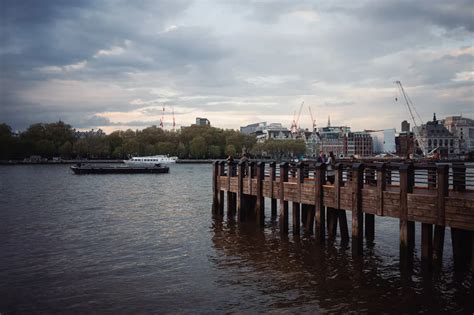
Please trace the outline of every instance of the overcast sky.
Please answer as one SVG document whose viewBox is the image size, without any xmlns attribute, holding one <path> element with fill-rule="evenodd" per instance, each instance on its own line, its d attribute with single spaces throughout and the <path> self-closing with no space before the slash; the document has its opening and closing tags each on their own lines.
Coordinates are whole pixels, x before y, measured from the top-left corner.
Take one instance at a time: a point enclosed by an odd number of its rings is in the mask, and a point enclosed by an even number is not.
<svg viewBox="0 0 474 315">
<path fill-rule="evenodd" d="M 474 45 L 474 1 L 289 1 L 69 1 L 1 0 L 0 5 L 1 27 L 0 42 L 0 121 L 10 124 L 14 130 L 23 130 L 33 123 L 63 120 L 80 129 L 101 128 L 107 132 L 117 129 L 141 129 L 159 122 L 165 104 L 165 128 L 171 125 L 173 107 L 177 125 L 190 125 L 198 117 L 207 117 L 215 127 L 233 128 L 260 121 L 279 122 L 289 127 L 301 102 L 305 102 L 300 119 L 301 127 L 311 127 L 310 105 L 318 126 L 326 126 L 329 114 L 333 125 L 349 125 L 353 130 L 399 128 L 401 121 L 409 118 L 406 106 L 400 99 L 396 102 L 397 90 L 393 82 L 400 79 L 423 121 L 431 119 L 434 111 L 441 118 L 452 114 L 474 118 Z"/>
</svg>

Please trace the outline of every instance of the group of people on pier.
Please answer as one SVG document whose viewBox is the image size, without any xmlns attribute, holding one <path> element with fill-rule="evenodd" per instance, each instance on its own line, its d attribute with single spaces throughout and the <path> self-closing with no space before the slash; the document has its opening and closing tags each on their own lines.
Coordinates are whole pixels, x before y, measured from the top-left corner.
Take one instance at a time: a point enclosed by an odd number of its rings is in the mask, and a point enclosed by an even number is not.
<svg viewBox="0 0 474 315">
<path fill-rule="evenodd" d="M 329 155 L 327 155 L 323 152 L 321 151 L 317 159 L 317 163 L 322 163 L 326 165 L 326 178 L 329 183 L 334 184 L 335 178 L 335 169 L 336 159 L 334 154 L 333 151 L 329 151 Z M 245 163 L 249 161 L 249 153 L 245 153 L 240 157 L 239 162 L 243 162 Z M 227 163 L 234 164 L 234 159 L 232 155 L 227 156 Z M 234 165 L 232 168 L 232 174 L 234 177 L 236 169 Z"/>
<path fill-rule="evenodd" d="M 317 162 L 320 163 L 326 164 L 326 171 L 327 181 L 331 183 L 332 184 L 334 184 L 335 178 L 335 170 L 334 170 L 336 162 L 335 157 L 333 151 L 330 151 L 328 157 L 324 152 L 320 152 L 320 154 L 317 159 Z"/>
</svg>

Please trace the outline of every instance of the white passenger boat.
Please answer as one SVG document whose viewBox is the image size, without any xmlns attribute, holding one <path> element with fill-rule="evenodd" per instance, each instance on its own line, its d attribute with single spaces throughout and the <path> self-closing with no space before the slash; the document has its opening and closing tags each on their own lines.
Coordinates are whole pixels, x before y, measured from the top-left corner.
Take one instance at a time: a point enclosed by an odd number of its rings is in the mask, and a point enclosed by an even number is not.
<svg viewBox="0 0 474 315">
<path fill-rule="evenodd" d="M 164 164 L 175 163 L 178 158 L 176 156 L 158 155 L 154 155 L 156 156 L 135 157 L 133 157 L 128 160 L 124 160 L 123 162 L 128 165 L 135 166 L 147 166 L 159 164 Z"/>
</svg>

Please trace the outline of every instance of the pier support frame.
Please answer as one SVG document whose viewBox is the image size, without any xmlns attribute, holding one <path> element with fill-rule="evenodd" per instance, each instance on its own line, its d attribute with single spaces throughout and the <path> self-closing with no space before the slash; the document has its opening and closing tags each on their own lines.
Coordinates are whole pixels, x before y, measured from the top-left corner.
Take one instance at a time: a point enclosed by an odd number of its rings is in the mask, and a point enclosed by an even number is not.
<svg viewBox="0 0 474 315">
<path fill-rule="evenodd" d="M 288 225 L 289 227 L 288 218 L 288 201 L 284 200 L 284 183 L 289 181 L 288 180 L 288 170 L 289 166 L 287 162 L 284 162 L 280 164 L 280 179 L 279 177 L 280 183 L 279 181 L 280 189 L 280 195 L 279 197 L 280 201 L 279 224 L 280 228 L 280 232 L 285 234 L 288 233 Z"/>
<path fill-rule="evenodd" d="M 353 174 L 352 177 L 352 187 L 353 191 L 352 196 L 352 255 L 363 255 L 363 224 L 362 201 L 363 173 L 364 167 L 363 163 L 355 163 L 352 167 Z"/>
</svg>

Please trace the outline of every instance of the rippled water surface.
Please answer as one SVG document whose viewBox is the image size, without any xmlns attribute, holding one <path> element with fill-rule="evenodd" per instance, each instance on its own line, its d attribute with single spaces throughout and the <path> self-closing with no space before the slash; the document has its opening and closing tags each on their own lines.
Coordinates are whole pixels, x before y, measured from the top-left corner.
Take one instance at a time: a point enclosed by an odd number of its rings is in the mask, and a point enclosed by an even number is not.
<svg viewBox="0 0 474 315">
<path fill-rule="evenodd" d="M 426 275 L 418 262 L 420 229 L 417 224 L 417 247 L 413 272 L 400 273 L 398 247 L 398 220 L 377 218 L 375 244 L 364 244 L 365 257 L 353 259 L 349 245 L 341 244 L 338 238 L 334 244 L 319 245 L 310 237 L 282 237 L 276 224 L 267 216 L 265 229 L 259 229 L 250 224 L 235 224 L 232 220 L 211 218 L 211 165 L 172 165 L 170 174 L 118 175 L 73 175 L 67 166 L 55 165 L 33 166 L 0 166 L 0 313 L 36 312 L 47 313 L 165 313 L 280 312 L 309 313 L 328 312 L 412 313 L 456 312 L 473 313 L 472 272 L 453 273 L 449 229 L 446 236 L 443 270 Z"/>
</svg>

